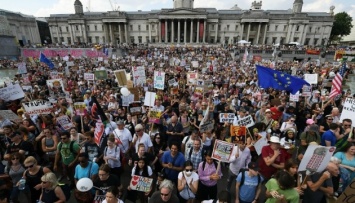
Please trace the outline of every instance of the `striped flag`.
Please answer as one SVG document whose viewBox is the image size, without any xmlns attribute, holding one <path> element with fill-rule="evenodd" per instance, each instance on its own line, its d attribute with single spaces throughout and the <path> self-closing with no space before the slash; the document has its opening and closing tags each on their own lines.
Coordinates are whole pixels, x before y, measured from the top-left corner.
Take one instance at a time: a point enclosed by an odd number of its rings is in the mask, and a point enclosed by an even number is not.
<svg viewBox="0 0 355 203">
<path fill-rule="evenodd" d="M 342 93 L 342 82 L 346 69 L 346 62 L 344 61 L 342 66 L 339 71 L 336 75 L 332 82 L 332 89 L 329 95 L 329 98 L 333 98 Z"/>
</svg>

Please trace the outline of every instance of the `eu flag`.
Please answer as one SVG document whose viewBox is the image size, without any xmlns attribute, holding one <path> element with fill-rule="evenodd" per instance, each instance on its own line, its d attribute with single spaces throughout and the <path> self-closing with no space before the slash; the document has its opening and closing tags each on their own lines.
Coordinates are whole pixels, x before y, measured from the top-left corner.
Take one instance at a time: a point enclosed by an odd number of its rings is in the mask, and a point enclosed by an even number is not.
<svg viewBox="0 0 355 203">
<path fill-rule="evenodd" d="M 304 85 L 309 85 L 307 86 L 311 85 L 304 80 L 278 71 L 265 67 L 257 65 L 256 68 L 257 69 L 258 81 L 259 86 L 263 88 L 267 88 L 271 87 L 275 89 L 281 90 L 285 90 L 291 92 L 292 94 L 296 94 L 303 86 Z"/>
<path fill-rule="evenodd" d="M 50 69 L 53 69 L 54 68 L 54 64 L 41 52 L 40 57 L 40 62 L 42 62 L 46 64 Z"/>
</svg>

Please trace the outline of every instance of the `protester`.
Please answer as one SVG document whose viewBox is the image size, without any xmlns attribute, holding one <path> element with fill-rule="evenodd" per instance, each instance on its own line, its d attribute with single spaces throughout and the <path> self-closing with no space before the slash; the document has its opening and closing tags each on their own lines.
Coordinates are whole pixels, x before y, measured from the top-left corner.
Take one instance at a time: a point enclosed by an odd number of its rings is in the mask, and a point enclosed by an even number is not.
<svg viewBox="0 0 355 203">
<path fill-rule="evenodd" d="M 199 177 L 199 175 L 194 171 L 192 162 L 188 160 L 188 161 L 185 162 L 183 171 L 179 173 L 178 178 L 178 185 L 177 187 L 179 194 L 186 203 L 193 203 L 196 194 L 198 189 Z"/>
<path fill-rule="evenodd" d="M 67 201 L 63 191 L 58 185 L 58 182 L 55 174 L 51 172 L 45 174 L 41 177 L 42 185 L 42 192 L 40 196 L 39 201 L 44 202 L 49 202 L 64 203 Z"/>
</svg>

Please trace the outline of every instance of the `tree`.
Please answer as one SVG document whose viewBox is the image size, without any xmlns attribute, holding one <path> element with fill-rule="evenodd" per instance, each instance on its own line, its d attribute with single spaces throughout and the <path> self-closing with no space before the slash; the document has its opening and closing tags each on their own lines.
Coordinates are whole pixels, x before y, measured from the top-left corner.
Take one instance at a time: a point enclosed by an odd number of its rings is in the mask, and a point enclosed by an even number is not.
<svg viewBox="0 0 355 203">
<path fill-rule="evenodd" d="M 351 33 L 351 28 L 353 27 L 352 22 L 352 17 L 348 14 L 345 12 L 340 12 L 342 13 L 338 13 L 334 16 L 334 20 L 332 29 L 329 42 L 330 41 L 333 41 L 337 39 L 340 35 L 340 37 L 348 35 Z"/>
</svg>

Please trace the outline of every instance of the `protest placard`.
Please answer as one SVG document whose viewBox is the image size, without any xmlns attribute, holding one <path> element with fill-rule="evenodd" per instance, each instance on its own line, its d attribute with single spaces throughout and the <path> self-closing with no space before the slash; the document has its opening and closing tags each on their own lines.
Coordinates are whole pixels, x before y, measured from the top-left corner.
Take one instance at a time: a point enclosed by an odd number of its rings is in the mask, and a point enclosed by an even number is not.
<svg viewBox="0 0 355 203">
<path fill-rule="evenodd" d="M 343 120 L 344 119 L 352 119 L 354 117 L 355 113 L 355 99 L 354 99 L 347 97 L 343 105 L 343 108 L 340 118 L 341 123 Z M 355 122 L 353 119 L 352 126 L 355 127 Z"/>
<path fill-rule="evenodd" d="M 221 140 L 215 140 L 215 144 L 214 145 L 212 154 L 211 158 L 212 158 L 221 162 L 229 162 L 230 157 L 232 153 L 234 145 L 233 143 L 229 143 Z"/>
<path fill-rule="evenodd" d="M 67 115 L 62 115 L 64 116 L 61 116 L 56 119 L 58 123 L 64 130 L 68 130 L 73 127 L 74 127 L 74 126 L 70 119 Z"/>
<path fill-rule="evenodd" d="M 288 100 L 298 102 L 299 100 L 299 91 L 295 94 L 290 93 L 290 99 Z"/>
<path fill-rule="evenodd" d="M 76 114 L 77 115 L 84 116 L 86 113 L 86 104 L 83 102 L 76 102 L 75 104 L 74 102 L 74 106 Z"/>
<path fill-rule="evenodd" d="M 247 116 L 242 118 L 239 118 L 237 122 L 239 126 L 245 126 L 249 128 L 250 127 L 254 126 L 254 122 L 252 116 L 250 115 Z"/>
<path fill-rule="evenodd" d="M 148 92 L 148 90 L 145 94 L 144 106 L 148 106 L 153 107 L 155 105 L 155 101 L 156 93 L 154 92 Z"/>
<path fill-rule="evenodd" d="M 12 101 L 18 99 L 23 98 L 25 95 L 22 89 L 19 84 L 15 84 L 15 85 L 8 86 L 0 89 L 0 99 L 4 100 L 5 101 Z"/>
<path fill-rule="evenodd" d="M 158 71 L 154 71 L 154 88 L 162 90 L 164 90 L 165 78 L 165 72 Z"/>
<path fill-rule="evenodd" d="M 94 74 L 92 73 L 84 73 L 84 80 L 94 80 L 95 78 Z"/>
<path fill-rule="evenodd" d="M 197 61 L 191 61 L 192 67 L 197 68 L 198 68 L 199 64 L 199 62 Z"/>
<path fill-rule="evenodd" d="M 318 74 L 304 74 L 304 80 L 310 84 L 317 84 L 318 82 Z"/>
<path fill-rule="evenodd" d="M 195 87 L 195 92 L 194 90 L 195 95 L 200 96 L 202 96 L 204 91 L 204 88 L 202 87 Z"/>
<path fill-rule="evenodd" d="M 12 121 L 19 122 L 23 121 L 22 120 L 22 118 L 21 118 L 12 111 L 10 110 L 0 110 L 0 115 L 2 118 L 3 119 L 8 119 Z"/>
<path fill-rule="evenodd" d="M 203 124 L 199 126 L 199 130 L 201 133 L 213 130 L 214 128 L 214 122 L 211 120 L 204 122 Z"/>
<path fill-rule="evenodd" d="M 108 75 L 106 70 L 98 70 L 94 72 L 95 78 L 95 80 L 104 80 L 108 78 Z"/>
<path fill-rule="evenodd" d="M 219 115 L 219 119 L 220 123 L 226 123 L 224 122 L 233 123 L 235 115 L 234 113 L 220 113 Z"/>
<path fill-rule="evenodd" d="M 119 86 L 122 87 L 126 85 L 127 85 L 127 79 L 125 70 L 116 70 L 118 71 L 114 71 L 114 73 L 118 82 Z"/>
<path fill-rule="evenodd" d="M 327 147 L 315 145 L 309 145 L 302 159 L 298 169 L 298 172 L 303 171 L 307 171 L 311 173 L 317 172 L 321 172 L 326 169 L 328 163 L 329 163 L 330 159 L 335 151 L 336 147 Z"/>
<path fill-rule="evenodd" d="M 268 143 L 267 138 L 261 138 L 255 142 L 254 145 L 253 145 L 258 155 L 260 155 L 263 147 L 267 145 L 268 145 Z"/>
<path fill-rule="evenodd" d="M 141 103 L 140 101 L 133 101 L 135 102 L 131 102 L 129 105 L 129 110 L 131 114 L 131 115 L 135 116 L 133 115 L 138 115 L 142 114 L 142 110 Z"/>
<path fill-rule="evenodd" d="M 72 61 L 67 61 L 66 63 L 68 67 L 74 66 L 74 62 Z"/>
<path fill-rule="evenodd" d="M 106 199 L 106 195 L 95 195 L 93 202 L 94 203 L 101 203 Z"/>
<path fill-rule="evenodd" d="M 192 85 L 196 84 L 196 82 L 198 78 L 198 73 L 194 72 L 188 72 L 187 75 L 187 85 Z"/>
<path fill-rule="evenodd" d="M 65 97 L 64 87 L 62 79 L 55 79 L 53 80 L 48 80 L 46 81 L 48 89 L 49 89 L 50 96 L 54 98 L 63 97 Z"/>
<path fill-rule="evenodd" d="M 135 86 L 139 86 L 145 83 L 146 81 L 145 67 L 141 66 L 137 67 L 133 67 L 133 72 L 132 74 L 133 78 L 133 82 Z"/>
<path fill-rule="evenodd" d="M 149 115 L 149 122 L 156 123 L 160 121 L 160 117 L 161 117 L 163 112 L 162 112 L 158 110 L 151 109 Z"/>
<path fill-rule="evenodd" d="M 345 191 L 343 191 L 343 192 L 338 198 L 336 202 L 337 203 L 354 203 L 355 201 L 355 179 L 353 179 L 351 183 L 346 187 Z"/>
<path fill-rule="evenodd" d="M 152 184 L 154 179 L 141 176 L 133 175 L 132 178 L 130 182 L 130 189 L 133 190 L 144 192 L 149 192 L 151 189 Z"/>
<path fill-rule="evenodd" d="M 233 136 L 242 136 L 246 135 L 246 127 L 244 126 L 239 126 L 231 125 L 230 128 L 230 135 Z"/>
<path fill-rule="evenodd" d="M 168 83 L 171 88 L 172 85 L 173 87 L 176 82 L 175 78 L 168 80 Z"/>
<path fill-rule="evenodd" d="M 19 63 L 18 66 L 18 74 L 26 74 L 27 72 L 26 63 L 22 62 L 23 63 Z"/>
<path fill-rule="evenodd" d="M 304 85 L 302 89 L 302 96 L 305 97 L 310 97 L 311 96 L 311 92 L 312 88 L 311 86 Z"/>
<path fill-rule="evenodd" d="M 131 94 L 127 96 L 122 96 L 122 106 L 126 106 L 125 107 L 129 106 L 130 103 L 134 101 L 134 96 L 135 95 Z"/>
<path fill-rule="evenodd" d="M 50 114 L 51 113 L 53 109 L 53 104 L 48 101 L 40 100 L 36 100 L 34 101 L 26 102 L 22 103 L 23 106 L 25 110 L 25 112 L 31 116 L 36 115 L 46 114 Z"/>
<path fill-rule="evenodd" d="M 32 86 L 22 86 L 23 91 L 26 92 L 32 92 L 33 89 Z"/>
</svg>

